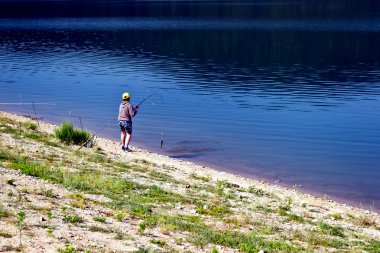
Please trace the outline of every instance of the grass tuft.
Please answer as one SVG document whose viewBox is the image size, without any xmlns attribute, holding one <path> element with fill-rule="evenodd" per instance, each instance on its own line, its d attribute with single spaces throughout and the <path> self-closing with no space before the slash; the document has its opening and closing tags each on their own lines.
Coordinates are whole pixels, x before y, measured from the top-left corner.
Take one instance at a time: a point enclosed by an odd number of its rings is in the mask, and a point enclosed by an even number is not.
<svg viewBox="0 0 380 253">
<path fill-rule="evenodd" d="M 57 138 L 63 142 L 68 145 L 73 144 L 78 145 L 82 144 L 89 139 L 90 135 L 87 131 L 74 129 L 72 123 L 63 123 L 59 128 L 55 130 L 55 134 L 56 138 Z"/>
</svg>

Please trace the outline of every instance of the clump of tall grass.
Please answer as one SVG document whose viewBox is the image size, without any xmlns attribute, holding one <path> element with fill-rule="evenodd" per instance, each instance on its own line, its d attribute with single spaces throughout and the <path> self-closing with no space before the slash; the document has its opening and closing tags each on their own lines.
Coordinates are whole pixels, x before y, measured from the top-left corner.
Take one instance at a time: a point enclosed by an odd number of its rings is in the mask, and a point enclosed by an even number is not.
<svg viewBox="0 0 380 253">
<path fill-rule="evenodd" d="M 55 130 L 55 134 L 56 138 L 57 138 L 66 144 L 70 145 L 71 144 L 79 145 L 84 143 L 85 142 L 89 139 L 90 135 L 87 131 L 83 130 L 74 129 L 72 123 L 67 123 L 67 122 L 62 124 L 59 128 Z"/>
</svg>

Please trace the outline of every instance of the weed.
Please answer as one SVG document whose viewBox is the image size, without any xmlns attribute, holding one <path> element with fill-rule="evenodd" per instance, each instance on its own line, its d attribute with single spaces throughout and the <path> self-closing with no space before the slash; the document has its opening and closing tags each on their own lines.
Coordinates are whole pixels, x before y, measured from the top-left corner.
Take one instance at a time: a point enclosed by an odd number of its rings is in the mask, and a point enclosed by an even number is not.
<svg viewBox="0 0 380 253">
<path fill-rule="evenodd" d="M 5 209 L 1 203 L 0 204 L 0 221 L 3 217 L 4 218 L 10 217 L 10 213 Z"/>
<path fill-rule="evenodd" d="M 305 222 L 304 218 L 295 214 L 288 214 L 288 216 L 285 221 L 295 221 L 301 223 Z"/>
<path fill-rule="evenodd" d="M 107 161 L 107 157 L 103 155 L 95 154 L 91 154 L 93 155 L 89 155 L 87 158 L 88 161 L 96 163 L 103 163 Z"/>
<path fill-rule="evenodd" d="M 69 223 L 79 223 L 83 221 L 79 216 L 75 215 L 66 215 L 63 217 L 63 221 Z"/>
<path fill-rule="evenodd" d="M 144 231 L 146 227 L 146 223 L 142 222 L 140 222 L 139 225 L 140 230 Z"/>
<path fill-rule="evenodd" d="M 287 216 L 288 212 L 287 214 L 288 209 L 289 211 L 288 207 L 284 206 L 280 206 L 282 207 L 279 207 L 278 211 L 277 211 L 280 216 Z"/>
<path fill-rule="evenodd" d="M 218 253 L 219 252 L 215 246 L 212 246 L 211 253 Z"/>
<path fill-rule="evenodd" d="M 272 213 L 276 211 L 272 209 L 271 208 L 259 205 L 257 207 L 256 205 L 256 210 L 261 211 L 268 214 L 268 213 Z"/>
<path fill-rule="evenodd" d="M 24 128 L 35 131 L 37 130 L 37 124 L 30 122 L 24 122 L 23 125 Z"/>
<path fill-rule="evenodd" d="M 223 215 L 229 213 L 230 213 L 230 211 L 227 205 L 220 203 L 215 203 L 209 206 L 207 205 L 198 205 L 196 211 L 199 214 L 204 214 L 216 216 Z"/>
<path fill-rule="evenodd" d="M 25 227 L 26 226 L 25 222 L 25 218 L 26 216 L 25 212 L 21 211 L 17 213 L 17 220 L 16 224 L 19 230 L 19 245 L 22 246 L 22 231 Z"/>
<path fill-rule="evenodd" d="M 13 191 L 9 189 L 7 195 L 9 197 L 13 197 L 14 195 Z"/>
<path fill-rule="evenodd" d="M 369 252 L 373 253 L 377 252 L 376 253 L 380 252 L 380 241 L 372 241 L 367 245 L 366 245 L 364 249 Z"/>
<path fill-rule="evenodd" d="M 336 214 L 331 214 L 330 217 L 335 220 L 342 220 L 343 219 L 342 214 L 338 213 L 334 213 Z"/>
<path fill-rule="evenodd" d="M 370 227 L 371 226 L 375 226 L 377 224 L 376 221 L 376 216 L 367 215 L 363 215 L 361 216 L 357 219 L 356 223 L 362 226 Z"/>
<path fill-rule="evenodd" d="M 257 187 L 253 185 L 248 188 L 248 192 L 255 194 L 257 196 L 265 196 L 267 195 L 264 190 L 257 188 L 255 188 Z"/>
<path fill-rule="evenodd" d="M 124 233 L 120 231 L 116 231 L 115 238 L 117 240 L 123 240 L 125 238 L 125 234 Z"/>
<path fill-rule="evenodd" d="M 150 253 L 150 249 L 148 249 L 140 247 L 137 251 L 133 252 L 136 253 Z"/>
<path fill-rule="evenodd" d="M 74 247 L 69 244 L 66 244 L 64 249 L 59 248 L 58 250 L 57 248 L 58 253 L 74 253 L 78 252 Z"/>
<path fill-rule="evenodd" d="M 151 240 L 150 238 L 150 242 L 154 244 L 156 244 L 162 247 L 163 246 L 166 244 L 165 241 L 163 241 L 158 239 L 152 238 Z"/>
<path fill-rule="evenodd" d="M 96 226 L 92 225 L 94 226 L 90 226 L 89 231 L 94 232 L 106 233 L 110 233 L 111 232 L 107 229 L 102 227 Z"/>
<path fill-rule="evenodd" d="M 47 213 L 48 218 L 51 219 L 52 219 L 53 215 L 50 209 Z"/>
<path fill-rule="evenodd" d="M 74 144 L 78 145 L 82 144 L 89 139 L 90 135 L 87 131 L 80 130 L 74 129 L 72 123 L 67 123 L 67 122 L 62 124 L 59 128 L 55 130 L 55 136 L 60 140 L 66 144 L 71 145 L 69 144 Z"/>
<path fill-rule="evenodd" d="M 155 170 L 152 170 L 149 174 L 151 177 L 157 180 L 162 181 L 169 182 L 173 182 L 177 183 L 179 182 L 175 180 L 172 176 L 165 173 L 162 173 Z"/>
<path fill-rule="evenodd" d="M 43 139 L 43 135 L 36 133 L 25 133 L 24 136 L 25 137 L 29 139 L 37 140 L 41 140 Z"/>
<path fill-rule="evenodd" d="M 104 217 L 93 217 L 93 220 L 97 222 L 104 223 L 106 223 L 106 218 Z"/>
<path fill-rule="evenodd" d="M 47 234 L 49 237 L 53 237 L 53 235 L 54 229 L 50 228 L 47 229 Z"/>
<path fill-rule="evenodd" d="M 211 180 L 211 178 L 207 176 L 202 176 L 195 174 L 197 173 L 192 173 L 190 176 L 190 178 L 203 181 L 208 182 L 212 181 Z"/>
<path fill-rule="evenodd" d="M 121 222 L 124 218 L 125 216 L 125 214 L 121 212 L 119 212 L 115 217 L 117 220 Z"/>
<path fill-rule="evenodd" d="M 53 191 L 52 189 L 43 189 L 39 192 L 37 193 L 46 197 L 52 198 L 56 197 L 56 196 Z"/>
<path fill-rule="evenodd" d="M 177 238 L 176 237 L 175 242 L 177 245 L 182 245 L 183 241 L 183 238 Z"/>
<path fill-rule="evenodd" d="M 4 232 L 0 231 L 0 237 L 7 238 L 12 238 L 12 235 L 6 232 Z"/>
<path fill-rule="evenodd" d="M 344 229 L 341 227 L 333 226 L 323 222 L 318 222 L 317 225 L 323 232 L 327 234 L 332 236 L 345 237 L 344 232 L 343 234 Z"/>
</svg>

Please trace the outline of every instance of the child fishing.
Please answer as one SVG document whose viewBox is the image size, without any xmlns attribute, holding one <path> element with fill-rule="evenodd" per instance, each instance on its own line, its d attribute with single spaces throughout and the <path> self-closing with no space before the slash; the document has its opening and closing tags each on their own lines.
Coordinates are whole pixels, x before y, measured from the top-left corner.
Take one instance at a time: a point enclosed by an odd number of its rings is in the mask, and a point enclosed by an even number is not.
<svg viewBox="0 0 380 253">
<path fill-rule="evenodd" d="M 137 108 L 138 110 L 140 104 L 134 107 L 130 104 L 130 94 L 128 93 L 123 93 L 122 97 L 122 101 L 119 108 L 119 113 L 118 118 L 119 124 L 121 131 L 121 143 L 122 147 L 121 147 L 123 151 L 129 152 L 133 151 L 129 148 L 129 143 L 131 142 L 132 136 L 132 117 L 133 117 L 138 113 Z"/>
</svg>

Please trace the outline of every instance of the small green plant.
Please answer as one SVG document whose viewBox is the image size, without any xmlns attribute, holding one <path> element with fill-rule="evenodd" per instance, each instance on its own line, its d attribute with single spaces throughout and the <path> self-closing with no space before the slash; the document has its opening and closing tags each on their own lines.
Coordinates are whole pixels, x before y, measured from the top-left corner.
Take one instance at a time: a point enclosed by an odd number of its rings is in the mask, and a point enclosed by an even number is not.
<svg viewBox="0 0 380 253">
<path fill-rule="evenodd" d="M 110 233 L 110 231 L 108 229 L 101 227 L 93 225 L 89 227 L 89 231 L 94 232 L 106 233 Z"/>
<path fill-rule="evenodd" d="M 136 251 L 133 253 L 149 253 L 150 251 L 151 250 L 141 247 Z"/>
<path fill-rule="evenodd" d="M 0 204 L 0 221 L 2 218 L 6 218 L 10 216 L 10 213 L 3 207 L 1 203 Z"/>
<path fill-rule="evenodd" d="M 19 245 L 22 246 L 22 231 L 25 227 L 26 226 L 25 222 L 25 218 L 26 216 L 25 212 L 21 211 L 17 213 L 17 220 L 16 224 L 19 230 Z"/>
<path fill-rule="evenodd" d="M 53 232 L 55 231 L 51 228 L 48 228 L 47 230 L 47 234 L 49 237 L 53 237 Z"/>
<path fill-rule="evenodd" d="M 66 244 L 64 249 L 59 248 L 57 251 L 59 252 L 57 253 L 75 253 L 77 252 L 74 247 L 69 244 Z"/>
<path fill-rule="evenodd" d="M 104 223 L 106 222 L 106 218 L 105 217 L 101 217 L 95 216 L 97 217 L 93 217 L 93 220 L 97 222 Z"/>
<path fill-rule="evenodd" d="M 156 244 L 160 246 L 164 246 L 166 243 L 163 241 L 158 239 L 153 238 L 149 240 L 151 241 L 150 242 L 154 244 Z"/>
<path fill-rule="evenodd" d="M 4 232 L 0 231 L 0 237 L 7 238 L 12 238 L 12 235 L 7 232 Z"/>
<path fill-rule="evenodd" d="M 146 223 L 144 222 L 140 222 L 139 225 L 139 227 L 143 232 L 146 228 Z"/>
<path fill-rule="evenodd" d="M 119 222 L 120 220 L 120 222 L 124 219 L 125 215 L 123 212 L 119 212 L 115 217 Z"/>
<path fill-rule="evenodd" d="M 332 236 L 345 237 L 344 233 L 344 229 L 342 227 L 334 226 L 328 224 L 323 222 L 318 222 L 317 225 L 323 232 L 327 234 Z"/>
<path fill-rule="evenodd" d="M 48 218 L 51 219 L 52 219 L 53 215 L 50 209 L 47 213 Z"/>
<path fill-rule="evenodd" d="M 22 124 L 24 125 L 23 126 L 27 129 L 33 130 L 33 131 L 37 130 L 37 124 L 30 122 L 26 122 Z"/>
<path fill-rule="evenodd" d="M 63 221 L 70 223 L 78 223 L 82 222 L 82 220 L 79 216 L 75 215 L 66 215 L 63 217 Z"/>
<path fill-rule="evenodd" d="M 183 241 L 183 238 L 177 238 L 176 237 L 175 242 L 177 245 L 182 245 Z"/>
<path fill-rule="evenodd" d="M 264 196 L 267 194 L 263 191 L 265 190 L 263 190 L 255 187 L 257 186 L 253 185 L 248 188 L 248 192 L 255 194 L 257 196 Z"/>
<path fill-rule="evenodd" d="M 195 174 L 197 173 L 192 173 L 190 176 L 190 178 L 203 181 L 208 182 L 212 181 L 211 180 L 211 178 L 207 176 L 202 176 Z"/>
<path fill-rule="evenodd" d="M 372 241 L 367 245 L 365 246 L 365 250 L 372 253 L 373 251 L 373 253 L 378 252 L 380 252 L 380 241 Z"/>
<path fill-rule="evenodd" d="M 53 191 L 51 190 L 53 189 L 49 189 L 45 190 L 47 189 L 43 189 L 38 193 L 41 195 L 51 198 L 55 197 L 55 195 Z"/>
<path fill-rule="evenodd" d="M 7 194 L 8 197 L 13 197 L 14 195 L 13 191 L 11 190 L 9 190 Z"/>
<path fill-rule="evenodd" d="M 330 215 L 332 219 L 337 220 L 342 220 L 343 219 L 342 214 L 338 213 L 334 213 L 336 214 L 332 214 Z"/>
<path fill-rule="evenodd" d="M 88 140 L 90 136 L 90 135 L 87 131 L 74 129 L 73 125 L 70 123 L 68 123 L 67 122 L 62 124 L 59 128 L 55 130 L 55 134 L 56 138 L 57 138 L 63 142 L 68 145 L 73 144 L 78 145 L 82 144 Z"/>
<path fill-rule="evenodd" d="M 218 253 L 219 252 L 218 249 L 214 246 L 212 246 L 211 253 Z"/>
<path fill-rule="evenodd" d="M 120 231 L 116 231 L 115 238 L 117 240 L 123 240 L 125 237 L 124 233 Z"/>
</svg>

